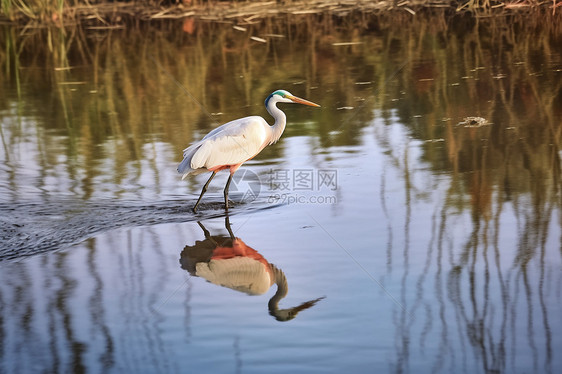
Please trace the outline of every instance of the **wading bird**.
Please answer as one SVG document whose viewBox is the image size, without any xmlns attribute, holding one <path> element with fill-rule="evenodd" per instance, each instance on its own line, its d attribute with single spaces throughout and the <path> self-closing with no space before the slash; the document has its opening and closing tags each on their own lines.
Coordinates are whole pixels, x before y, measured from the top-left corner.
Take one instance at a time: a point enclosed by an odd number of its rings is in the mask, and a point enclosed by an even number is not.
<svg viewBox="0 0 562 374">
<path fill-rule="evenodd" d="M 286 114 L 275 105 L 279 103 L 296 103 L 318 107 L 319 105 L 297 97 L 284 90 L 276 90 L 265 99 L 265 106 L 270 115 L 275 119 L 275 125 L 271 126 L 260 116 L 251 116 L 231 121 L 213 130 L 202 139 L 194 143 L 183 151 L 183 160 L 177 168 L 178 173 L 182 174 L 182 180 L 189 175 L 196 175 L 208 171 L 213 172 L 203 187 L 200 196 L 192 210 L 196 212 L 198 206 L 211 181 L 219 170 L 230 169 L 230 174 L 224 190 L 225 209 L 228 209 L 228 191 L 233 175 L 242 164 L 262 151 L 265 147 L 278 141 L 286 127 Z"/>
</svg>

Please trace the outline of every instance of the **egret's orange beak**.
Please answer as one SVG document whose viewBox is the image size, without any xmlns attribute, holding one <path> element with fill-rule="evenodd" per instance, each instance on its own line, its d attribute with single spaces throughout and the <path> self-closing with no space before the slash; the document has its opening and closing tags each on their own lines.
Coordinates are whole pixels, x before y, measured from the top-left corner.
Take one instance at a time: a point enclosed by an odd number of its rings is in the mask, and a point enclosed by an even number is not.
<svg viewBox="0 0 562 374">
<path fill-rule="evenodd" d="M 310 106 L 319 107 L 321 106 L 317 104 L 307 100 L 294 96 L 287 96 L 289 99 L 296 103 L 307 105 Z"/>
</svg>

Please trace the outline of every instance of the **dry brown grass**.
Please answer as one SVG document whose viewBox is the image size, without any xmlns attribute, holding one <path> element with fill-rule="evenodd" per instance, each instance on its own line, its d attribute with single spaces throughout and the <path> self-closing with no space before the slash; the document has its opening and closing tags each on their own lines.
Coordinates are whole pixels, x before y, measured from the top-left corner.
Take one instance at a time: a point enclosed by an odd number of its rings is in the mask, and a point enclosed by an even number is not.
<svg viewBox="0 0 562 374">
<path fill-rule="evenodd" d="M 0 21 L 24 25 L 30 27 L 85 25 L 110 28 L 122 25 L 124 20 L 144 20 L 179 19 L 193 16 L 198 19 L 222 21 L 235 19 L 250 22 L 273 16 L 296 16 L 306 14 L 318 14 L 334 16 L 346 16 L 352 13 L 377 13 L 391 11 L 406 12 L 414 15 L 423 8 L 444 8 L 456 12 L 471 12 L 479 16 L 509 12 L 527 12 L 542 8 L 551 8 L 554 14 L 562 2 L 555 0 L 510 0 L 506 1 L 494 0 L 469 0 L 459 1 L 437 0 L 334 0 L 260 1 L 254 2 L 190 0 L 178 1 L 149 1 L 113 2 L 90 0 L 57 0 L 53 1 L 33 0 L 1 0 Z"/>
</svg>

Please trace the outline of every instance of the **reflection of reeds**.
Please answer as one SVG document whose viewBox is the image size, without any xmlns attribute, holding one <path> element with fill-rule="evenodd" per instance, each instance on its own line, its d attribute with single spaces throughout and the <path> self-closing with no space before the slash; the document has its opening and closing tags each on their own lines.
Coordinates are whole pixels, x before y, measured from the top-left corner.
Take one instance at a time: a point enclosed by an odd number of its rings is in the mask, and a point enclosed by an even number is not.
<svg viewBox="0 0 562 374">
<path fill-rule="evenodd" d="M 517 183 L 521 168 L 543 175 L 551 175 L 554 183 L 559 172 L 557 152 L 562 131 L 557 121 L 561 84 L 554 66 L 542 72 L 547 78 L 536 75 L 530 55 L 536 56 L 553 65 L 560 25 L 559 16 L 542 15 L 480 20 L 461 15 L 451 24 L 443 12 L 435 12 L 430 17 L 403 15 L 368 17 L 358 15 L 343 19 L 312 15 L 295 17 L 282 22 L 267 19 L 257 24 L 245 24 L 243 32 L 234 30 L 231 25 L 193 21 L 188 24 L 171 22 L 153 26 L 149 34 L 142 25 L 127 30 L 85 31 L 81 29 L 46 29 L 16 37 L 13 29 L 3 29 L 0 78 L 15 85 L 20 93 L 23 81 L 28 92 L 44 92 L 52 100 L 40 100 L 30 103 L 40 113 L 51 113 L 44 121 L 46 127 L 65 132 L 69 137 L 69 157 L 75 160 L 85 155 L 84 171 L 94 179 L 98 173 L 92 165 L 107 157 L 114 157 L 115 175 L 120 175 L 129 161 L 138 162 L 142 157 L 143 147 L 155 133 L 178 153 L 191 141 L 194 130 L 204 132 L 218 122 L 264 111 L 258 104 L 271 90 L 293 84 L 309 98 L 321 91 L 324 110 L 317 113 L 315 132 L 322 146 L 358 143 L 361 126 L 373 118 L 372 108 L 388 109 L 394 107 L 407 124 L 414 115 L 420 115 L 415 136 L 423 140 L 445 139 L 445 149 L 435 142 L 424 145 L 424 157 L 438 169 L 446 168 L 455 171 L 453 179 L 459 182 L 458 173 L 475 170 L 470 179 L 456 184 L 455 193 L 473 192 L 473 206 L 485 213 L 494 185 L 505 184 L 510 195 L 532 187 Z M 510 118 L 510 131 L 499 130 L 498 124 L 476 129 L 466 129 L 455 125 L 469 115 L 481 116 L 493 123 L 498 116 Z M 171 74 L 211 113 L 223 113 L 210 118 L 178 87 L 162 69 Z M 120 145 L 111 156 L 92 150 L 110 138 Z M 250 39 L 254 35 L 269 39 L 264 46 Z M 282 148 L 271 148 L 264 153 L 264 157 L 273 157 Z M 308 131 L 290 127 L 287 135 Z M 499 50 L 490 50 L 489 45 L 499 46 Z M 336 108 L 354 108 L 351 112 Z M 13 99 L 6 97 L 3 105 Z"/>
<path fill-rule="evenodd" d="M 547 279 L 557 266 L 548 264 L 547 258 L 558 259 L 560 243 L 556 233 L 560 228 L 556 218 L 560 208 L 560 152 L 562 128 L 560 106 L 562 88 L 559 77 L 560 61 L 556 57 L 560 50 L 558 17 L 539 27 L 536 20 L 516 16 L 506 20 L 491 19 L 485 22 L 463 17 L 448 23 L 438 17 L 430 23 L 391 30 L 390 37 L 402 47 L 401 56 L 412 61 L 399 74 L 404 100 L 394 90 L 386 91 L 394 95 L 400 123 L 405 124 L 410 136 L 424 141 L 422 159 L 435 171 L 448 171 L 446 195 L 431 202 L 441 202 L 433 214 L 434 222 L 428 242 L 424 269 L 412 268 L 409 258 L 413 251 L 410 241 L 411 195 L 414 191 L 423 200 L 423 194 L 410 181 L 417 175 L 420 181 L 425 173 L 409 170 L 406 151 L 393 149 L 385 128 L 378 131 L 378 141 L 389 150 L 393 165 L 402 172 L 405 191 L 401 240 L 404 244 L 402 261 L 397 263 L 395 252 L 391 268 L 403 267 L 401 290 L 404 294 L 415 283 L 418 291 L 412 306 L 405 295 L 400 300 L 407 310 L 396 310 L 397 338 L 397 372 L 408 371 L 411 345 L 418 335 L 422 345 L 430 337 L 439 341 L 432 363 L 434 372 L 467 365 L 471 358 L 477 358 L 478 370 L 503 372 L 513 370 L 522 362 L 539 371 L 550 372 L 553 360 L 553 339 L 551 327 L 557 305 L 548 289 L 557 281 Z M 479 127 L 467 127 L 462 124 L 464 118 L 472 115 L 486 118 L 491 125 Z M 447 233 L 448 229 L 456 227 L 455 220 L 466 214 L 469 218 L 464 226 L 465 232 Z M 396 251 L 396 236 L 389 227 L 389 247 Z M 514 350 L 529 351 L 525 359 L 518 357 Z M 428 321 L 420 333 L 420 320 Z M 460 352 L 465 356 L 457 357 L 450 354 Z"/>
<path fill-rule="evenodd" d="M 473 207 L 481 214 L 485 214 L 495 185 L 503 185 L 507 194 L 516 193 L 519 188 L 527 190 L 531 187 L 518 183 L 522 170 L 528 170 L 539 178 L 530 179 L 547 185 L 535 186 L 543 190 L 536 192 L 542 196 L 549 193 L 544 188 L 553 188 L 557 192 L 560 187 L 558 150 L 561 144 L 559 114 L 559 99 L 562 86 L 559 79 L 555 61 L 551 61 L 552 51 L 557 42 L 548 26 L 540 29 L 530 29 L 528 33 L 515 33 L 513 29 L 505 30 L 503 21 L 492 20 L 486 25 L 468 20 L 462 23 L 462 34 L 453 29 L 440 30 L 428 30 L 429 34 L 425 37 L 409 38 L 417 41 L 407 47 L 412 53 L 410 58 L 430 62 L 428 66 L 439 66 L 434 69 L 425 69 L 423 64 L 411 64 L 404 69 L 401 79 L 413 85 L 406 102 L 420 106 L 400 109 L 405 122 L 412 122 L 407 117 L 422 114 L 428 121 L 418 136 L 425 140 L 445 138 L 446 148 L 440 147 L 438 143 L 427 142 L 425 157 L 432 163 L 443 156 L 435 153 L 438 148 L 446 152 L 450 167 L 457 173 L 473 172 L 465 187 L 471 192 Z M 465 116 L 476 115 L 487 118 L 493 124 L 480 128 L 466 128 L 457 125 Z M 550 67 L 537 74 L 533 61 L 527 56 L 534 56 Z M 526 19 L 515 17 L 511 20 L 514 28 L 527 23 Z M 484 45 L 494 45 L 497 50 L 493 52 Z M 557 29 L 556 23 L 553 19 L 552 28 Z"/>
</svg>

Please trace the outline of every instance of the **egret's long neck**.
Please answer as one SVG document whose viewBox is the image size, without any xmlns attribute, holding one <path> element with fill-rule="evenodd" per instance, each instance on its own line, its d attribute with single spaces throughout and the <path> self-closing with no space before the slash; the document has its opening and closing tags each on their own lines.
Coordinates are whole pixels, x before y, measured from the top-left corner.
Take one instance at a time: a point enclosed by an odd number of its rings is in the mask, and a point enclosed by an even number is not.
<svg viewBox="0 0 562 374">
<path fill-rule="evenodd" d="M 273 297 L 269 300 L 268 305 L 269 310 L 271 315 L 281 318 L 280 315 L 278 305 L 281 299 L 282 299 L 287 295 L 288 291 L 288 285 L 287 280 L 283 272 L 274 265 L 270 263 L 270 268 L 275 282 L 277 286 L 277 290 Z"/>
<path fill-rule="evenodd" d="M 281 299 L 282 299 L 288 294 L 288 285 L 286 277 L 282 270 L 278 269 L 275 265 L 269 264 L 275 283 L 277 286 L 277 290 L 274 296 L 269 300 L 268 305 L 269 313 L 279 321 L 287 321 L 295 318 L 298 313 L 313 306 L 324 297 L 308 301 L 292 308 L 283 309 L 279 309 L 278 305 Z"/>
<path fill-rule="evenodd" d="M 283 133 L 286 125 L 286 116 L 284 112 L 279 109 L 276 105 L 277 102 L 272 99 L 268 103 L 266 108 L 269 113 L 275 120 L 274 126 L 271 126 L 272 133 L 271 136 L 270 144 L 277 142 Z"/>
</svg>

